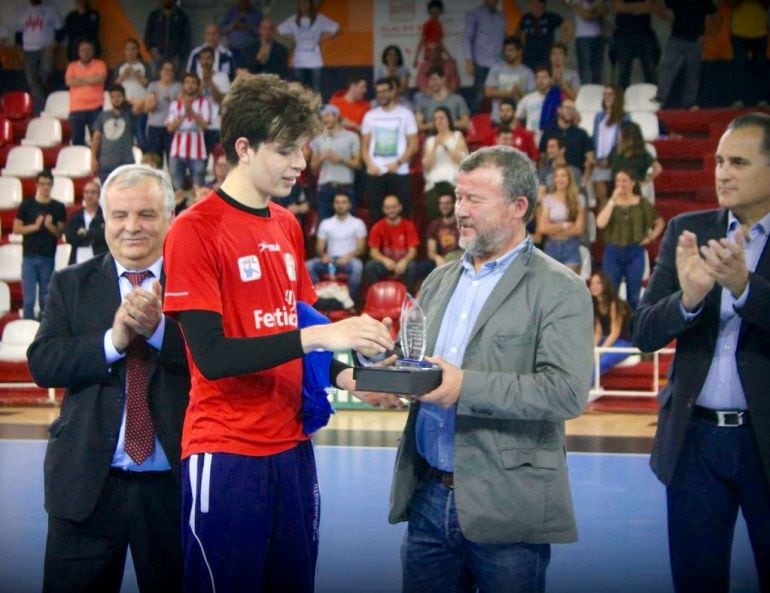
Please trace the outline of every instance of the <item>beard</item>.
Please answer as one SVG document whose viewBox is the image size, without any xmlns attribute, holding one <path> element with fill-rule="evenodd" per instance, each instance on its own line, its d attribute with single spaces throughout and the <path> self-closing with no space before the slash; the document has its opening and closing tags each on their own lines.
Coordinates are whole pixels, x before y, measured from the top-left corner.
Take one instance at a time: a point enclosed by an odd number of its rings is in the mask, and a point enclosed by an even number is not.
<svg viewBox="0 0 770 593">
<path fill-rule="evenodd" d="M 487 257 L 499 252 L 505 242 L 510 236 L 510 230 L 502 225 L 488 230 L 480 234 L 477 230 L 477 235 L 472 238 L 468 238 L 461 236 L 459 240 L 459 246 L 464 249 L 467 253 L 473 257 Z M 470 225 L 461 220 L 459 223 L 460 228 L 474 228 Z"/>
</svg>

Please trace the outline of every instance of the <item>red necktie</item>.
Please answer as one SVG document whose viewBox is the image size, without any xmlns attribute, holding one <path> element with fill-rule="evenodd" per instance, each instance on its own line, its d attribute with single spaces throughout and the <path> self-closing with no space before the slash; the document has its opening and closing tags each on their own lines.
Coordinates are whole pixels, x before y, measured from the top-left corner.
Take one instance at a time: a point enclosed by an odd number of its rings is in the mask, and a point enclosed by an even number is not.
<svg viewBox="0 0 770 593">
<path fill-rule="evenodd" d="M 127 454 L 138 464 L 144 462 L 151 454 L 153 450 L 155 433 L 148 402 L 148 363 L 150 355 L 150 347 L 142 336 L 137 336 L 130 344 L 127 349 L 126 372 L 126 423 L 124 448 Z M 133 272 L 126 271 L 122 275 L 127 278 L 133 287 L 138 286 L 148 277 L 153 276 L 151 271 Z"/>
</svg>

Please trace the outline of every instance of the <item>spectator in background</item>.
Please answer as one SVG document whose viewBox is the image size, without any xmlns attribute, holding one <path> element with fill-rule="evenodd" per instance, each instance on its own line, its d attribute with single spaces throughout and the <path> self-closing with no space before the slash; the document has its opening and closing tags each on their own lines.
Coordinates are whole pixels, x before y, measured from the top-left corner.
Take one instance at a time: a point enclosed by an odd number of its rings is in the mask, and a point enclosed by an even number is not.
<svg viewBox="0 0 770 593">
<path fill-rule="evenodd" d="M 444 30 L 440 18 L 444 11 L 444 6 L 442 0 L 431 0 L 427 6 L 429 17 L 422 25 L 421 32 L 418 44 L 414 54 L 413 67 L 418 67 L 421 51 L 425 52 L 423 58 L 424 62 L 432 59 L 432 52 L 429 52 L 429 47 L 435 48 L 451 57 L 443 42 L 444 36 Z"/>
<path fill-rule="evenodd" d="M 580 192 L 578 184 L 574 176 L 573 168 L 567 165 L 560 165 L 555 168 L 553 175 L 553 190 L 539 199 L 539 209 L 537 217 L 537 232 L 544 237 L 544 252 L 568 267 L 577 274 L 580 274 L 582 260 L 579 247 L 585 231 L 585 219 L 586 199 Z"/>
<path fill-rule="evenodd" d="M 546 143 L 544 154 L 541 165 L 538 169 L 538 197 L 541 197 L 547 193 L 556 191 L 554 183 L 554 176 L 557 168 L 565 166 L 569 167 L 575 182 L 579 184 L 579 179 L 581 179 L 581 170 L 569 164 L 566 158 L 566 145 L 563 137 L 559 136 L 552 136 Z"/>
<path fill-rule="evenodd" d="M 410 72 L 409 68 L 405 65 L 402 51 L 398 45 L 388 45 L 383 51 L 381 57 L 381 63 L 375 70 L 374 79 L 377 80 L 390 77 L 395 77 L 398 82 L 398 92 L 402 95 L 408 92 L 409 84 Z"/>
<path fill-rule="evenodd" d="M 466 73 L 474 78 L 473 87 L 473 97 L 471 110 L 475 113 L 480 111 L 484 101 L 488 84 L 488 76 L 492 67 L 497 64 L 503 52 L 503 42 L 505 38 L 507 25 L 505 16 L 502 10 L 498 9 L 498 0 L 483 0 L 481 5 L 467 13 L 463 34 L 463 47 Z"/>
<path fill-rule="evenodd" d="M 99 202 L 100 184 L 93 179 L 86 182 L 82 191 L 82 208 L 78 209 L 66 222 L 65 233 L 66 240 L 72 247 L 68 264 L 70 265 L 83 262 L 107 251 L 108 249 L 105 238 L 105 222 Z"/>
<path fill-rule="evenodd" d="M 92 169 L 99 178 L 103 184 L 107 178 L 118 166 L 134 163 L 133 146 L 133 118 L 132 107 L 126 100 L 124 88 L 119 84 L 113 84 L 109 89 L 109 93 L 112 109 L 100 112 L 94 124 L 91 146 L 92 156 Z"/>
<path fill-rule="evenodd" d="M 395 194 L 403 204 L 407 217 L 411 212 L 411 189 L 409 173 L 409 163 L 419 148 L 417 124 L 413 113 L 408 109 L 395 103 L 398 82 L 393 78 L 383 78 L 375 83 L 377 107 L 367 112 L 362 123 L 362 156 L 366 170 L 365 186 L 370 208 L 374 220 L 381 218 L 384 195 Z"/>
<path fill-rule="evenodd" d="M 154 76 L 158 73 L 163 62 L 170 61 L 174 64 L 175 70 L 179 71 L 183 66 L 190 51 L 191 34 L 189 16 L 172 0 L 159 0 L 160 7 L 149 14 L 146 23 L 144 37 L 145 47 L 151 52 L 151 68 Z"/>
<path fill-rule="evenodd" d="M 609 158 L 611 173 L 613 177 L 621 170 L 629 171 L 632 177 L 639 182 L 641 195 L 654 203 L 654 193 L 653 180 L 662 173 L 662 166 L 650 152 L 643 138 L 639 125 L 631 121 L 621 123 L 619 130 L 617 143 L 610 153 Z"/>
<path fill-rule="evenodd" d="M 697 102 L 701 63 L 702 44 L 707 20 L 716 15 L 716 7 L 713 0 L 664 0 L 668 10 L 664 13 L 665 20 L 672 21 L 671 34 L 667 42 L 660 68 L 660 81 L 655 99 L 663 107 L 669 106 L 669 98 L 675 81 L 681 71 L 683 79 L 681 85 L 681 106 L 687 108 L 695 107 Z M 735 69 L 740 74 L 743 70 Z"/>
<path fill-rule="evenodd" d="M 418 68 L 416 78 L 416 86 L 419 92 L 424 93 L 428 91 L 428 73 L 435 68 L 441 69 L 444 73 L 446 89 L 452 92 L 456 92 L 460 86 L 460 78 L 455 60 L 448 54 L 442 51 L 440 46 L 436 44 L 428 43 L 425 52 L 428 57 L 421 62 Z"/>
<path fill-rule="evenodd" d="M 584 84 L 601 84 L 603 76 L 604 54 L 604 48 L 603 21 L 606 8 L 605 0 L 575 0 L 572 4 L 575 20 L 575 43 L 580 81 Z"/>
<path fill-rule="evenodd" d="M 320 44 L 324 41 L 338 35 L 340 31 L 339 24 L 326 16 L 318 12 L 315 0 L 298 0 L 296 14 L 283 21 L 278 27 L 278 32 L 291 46 L 293 50 L 293 72 L 296 79 L 320 93 L 323 61 Z"/>
<path fill-rule="evenodd" d="M 107 67 L 104 61 L 94 57 L 94 47 L 90 41 L 85 40 L 80 42 L 78 49 L 79 59 L 69 63 L 65 73 L 65 82 L 69 88 L 70 110 L 69 117 L 72 145 L 86 145 L 85 131 L 87 126 L 92 136 L 94 122 L 102 110 L 104 102 L 104 84 L 107 77 Z"/>
<path fill-rule="evenodd" d="M 225 94 L 229 91 L 230 81 L 226 74 L 214 70 L 214 49 L 206 47 L 199 54 L 199 63 L 202 73 L 201 77 L 200 94 L 209 100 L 211 107 L 211 119 L 208 127 L 204 133 L 206 144 L 207 152 L 211 153 L 220 142 L 220 107 Z"/>
<path fill-rule="evenodd" d="M 615 13 L 615 29 L 613 37 L 616 48 L 618 69 L 618 85 L 623 91 L 629 86 L 634 59 L 638 59 L 641 64 L 645 83 L 657 84 L 656 70 L 660 55 L 660 46 L 655 33 L 652 28 L 651 19 L 657 0 L 612 0 L 612 6 Z"/>
<path fill-rule="evenodd" d="M 558 109 L 558 115 L 556 123 L 544 130 L 539 146 L 540 151 L 544 152 L 549 138 L 560 137 L 564 140 L 565 150 L 565 156 L 568 163 L 579 170 L 581 174 L 575 181 L 582 187 L 587 186 L 590 171 L 589 164 L 594 161 L 593 150 L 593 145 L 586 131 L 578 125 L 578 114 L 574 100 L 564 98 Z"/>
<path fill-rule="evenodd" d="M 398 195 L 390 194 L 383 199 L 382 208 L 384 216 L 371 227 L 368 242 L 370 260 L 365 264 L 364 271 L 365 283 L 369 285 L 387 278 L 401 279 L 410 291 L 414 288 L 418 278 L 419 269 L 415 260 L 420 242 L 418 231 L 412 221 L 402 217 L 402 205 Z"/>
<path fill-rule="evenodd" d="M 489 69 L 485 84 L 485 96 L 492 99 L 492 107 L 491 120 L 496 124 L 499 120 L 499 101 L 504 98 L 510 98 L 517 102 L 521 100 L 524 95 L 535 90 L 535 78 L 533 72 L 526 66 L 522 64 L 522 43 L 519 38 L 511 36 L 505 39 L 503 50 L 503 62 L 497 62 Z"/>
<path fill-rule="evenodd" d="M 368 83 L 366 77 L 354 74 L 349 78 L 347 90 L 343 93 L 337 93 L 330 99 L 329 103 L 339 108 L 341 117 L 341 123 L 344 127 L 359 134 L 364 116 L 370 107 L 370 103 L 366 98 Z"/>
<path fill-rule="evenodd" d="M 260 22 L 258 29 L 258 39 L 241 50 L 237 59 L 238 71 L 246 71 L 254 74 L 267 73 L 275 74 L 285 79 L 289 76 L 289 53 L 287 48 L 279 42 L 275 41 L 276 31 L 273 19 L 264 16 Z"/>
<path fill-rule="evenodd" d="M 199 55 L 202 50 L 207 47 L 212 49 L 214 53 L 214 59 L 213 68 L 215 72 L 220 72 L 226 75 L 228 79 L 232 79 L 235 73 L 236 66 L 234 57 L 230 49 L 222 44 L 219 26 L 215 23 L 208 23 L 204 29 L 204 43 L 198 46 L 191 51 L 186 66 L 186 71 L 192 71 L 202 78 L 202 71 L 199 62 Z"/>
<path fill-rule="evenodd" d="M 560 15 L 550 11 L 546 11 L 546 0 L 529 0 L 529 11 L 523 14 L 515 34 L 520 37 L 524 45 L 523 58 L 523 63 L 533 70 L 539 66 L 549 64 L 549 58 L 550 50 L 556 38 L 556 31 L 561 27 L 561 38 L 566 44 L 571 40 L 573 29 L 572 23 L 563 19 Z"/>
<path fill-rule="evenodd" d="M 333 216 L 322 219 L 318 231 L 315 249 L 316 257 L 306 262 L 307 269 L 314 284 L 318 283 L 323 275 L 331 271 L 333 276 L 336 272 L 348 275 L 347 285 L 350 298 L 357 299 L 361 283 L 363 271 L 362 259 L 365 255 L 367 230 L 363 221 L 351 214 L 352 202 L 349 196 L 343 191 L 338 191 L 333 199 Z"/>
<path fill-rule="evenodd" d="M 237 0 L 235 4 L 227 10 L 219 25 L 222 33 L 227 38 L 227 46 L 237 60 L 242 58 L 244 50 L 249 46 L 257 41 L 259 26 L 263 17 L 262 12 L 253 6 L 251 0 Z"/>
<path fill-rule="evenodd" d="M 610 85 L 604 87 L 602 102 L 602 110 L 596 114 L 593 127 L 594 160 L 589 159 L 589 167 L 594 188 L 598 210 L 601 210 L 606 202 L 611 174 L 609 156 L 617 141 L 620 126 L 621 122 L 631 120 L 624 109 L 624 93 L 619 89 Z"/>
<path fill-rule="evenodd" d="M 548 66 L 539 66 L 535 72 L 535 90 L 522 97 L 517 106 L 516 117 L 523 120 L 527 129 L 533 132 L 539 144 L 543 130 L 556 122 L 560 97 L 560 90 L 552 84 L 552 80 Z"/>
<path fill-rule="evenodd" d="M 560 42 L 555 42 L 550 49 L 550 67 L 554 85 L 558 87 L 561 91 L 563 99 L 569 99 L 574 100 L 578 93 L 581 83 L 577 70 L 567 68 L 566 62 L 567 54 L 567 45 Z"/>
<path fill-rule="evenodd" d="M 425 180 L 425 204 L 428 215 L 432 221 L 438 214 L 437 200 L 440 194 L 435 191 L 435 186 L 441 182 L 454 183 L 460 162 L 468 153 L 468 148 L 464 137 L 461 131 L 455 129 L 451 113 L 446 107 L 440 106 L 434 110 L 432 119 L 435 134 L 427 137 L 423 145 L 423 173 Z"/>
<path fill-rule="evenodd" d="M 49 5 L 43 4 L 41 0 L 29 0 L 29 5 L 21 10 L 18 18 L 15 37 L 16 43 L 22 47 L 25 76 L 28 87 L 34 101 L 35 114 L 39 114 L 43 109 L 54 64 L 54 54 L 57 42 L 62 40 L 64 33 L 62 21 L 56 9 Z"/>
<path fill-rule="evenodd" d="M 770 0 L 730 0 L 726 3 L 730 6 L 730 28 L 733 53 L 733 67 L 737 75 L 736 106 L 755 105 L 760 101 L 766 106 L 768 98 L 767 65 L 768 29 L 770 16 Z"/>
<path fill-rule="evenodd" d="M 33 199 L 24 199 L 18 208 L 13 224 L 12 233 L 22 236 L 23 255 L 21 275 L 24 319 L 35 319 L 35 308 L 36 296 L 41 315 L 44 308 L 49 282 L 54 271 L 55 263 L 56 246 L 65 228 L 66 212 L 64 204 L 52 198 L 53 177 L 48 170 L 44 170 L 36 176 L 36 192 Z"/>
<path fill-rule="evenodd" d="M 340 192 L 345 192 L 353 207 L 356 204 L 353 192 L 355 171 L 361 166 L 361 148 L 359 135 L 343 128 L 340 123 L 340 112 L 336 106 L 328 104 L 321 109 L 321 117 L 324 128 L 323 132 L 311 140 L 310 147 L 312 154 L 310 163 L 312 171 L 318 175 L 316 199 L 319 219 L 323 220 L 333 215 L 333 201 Z"/>
<path fill-rule="evenodd" d="M 171 143 L 171 135 L 166 126 L 166 122 L 170 105 L 178 98 L 181 92 L 181 84 L 175 78 L 175 68 L 172 61 L 165 61 L 161 66 L 158 79 L 149 83 L 144 103 L 144 110 L 148 118 L 146 135 L 147 133 L 146 145 L 142 148 L 147 152 L 151 152 L 160 156 L 162 165 L 163 156 L 168 160 Z"/>
<path fill-rule="evenodd" d="M 211 102 L 200 94 L 200 81 L 196 74 L 188 72 L 183 76 L 181 96 L 170 104 L 166 121 L 167 130 L 172 136 L 169 163 L 169 170 L 178 203 L 180 202 L 186 173 L 189 172 L 194 186 L 204 186 L 208 154 L 205 143 L 205 132 L 211 123 Z"/>
<path fill-rule="evenodd" d="M 490 135 L 485 145 L 490 146 L 497 144 L 516 148 L 528 155 L 533 162 L 537 162 L 540 154 L 538 150 L 538 146 L 535 140 L 534 134 L 523 126 L 520 120 L 515 117 L 515 103 L 513 99 L 507 98 L 501 100 L 499 106 L 499 122 L 497 126 L 493 127 Z"/>
<path fill-rule="evenodd" d="M 464 252 L 459 246 L 459 230 L 454 211 L 455 197 L 454 193 L 455 189 L 453 185 L 448 183 L 442 183 L 435 186 L 440 189 L 437 202 L 438 217 L 430 222 L 425 233 L 426 247 L 426 259 L 418 262 L 418 278 L 424 280 L 433 269 L 446 263 L 461 258 Z"/>
<path fill-rule="evenodd" d="M 599 271 L 592 274 L 589 283 L 589 288 L 592 297 L 594 317 L 594 346 L 623 348 L 633 346 L 629 326 L 631 310 L 627 302 L 619 298 L 617 290 L 612 281 L 604 272 Z M 600 376 L 630 356 L 628 352 L 610 352 L 600 354 Z"/>
<path fill-rule="evenodd" d="M 605 246 L 602 263 L 602 269 L 617 287 L 621 282 L 625 278 L 627 301 L 632 309 L 636 309 L 639 302 L 644 266 L 646 246 L 656 240 L 664 230 L 665 222 L 648 200 L 642 198 L 637 179 L 628 171 L 621 170 L 615 176 L 615 187 L 611 198 L 597 216 L 596 221 L 597 228 L 604 231 L 603 238 Z"/>
<path fill-rule="evenodd" d="M 133 122 L 134 127 L 133 132 L 137 145 L 141 147 L 145 146 L 146 138 L 147 116 L 144 112 L 144 104 L 148 82 L 148 69 L 140 57 L 140 49 L 138 40 L 132 38 L 127 40 L 124 45 L 124 61 L 117 66 L 114 82 L 122 86 L 125 91 L 125 98 L 131 107 L 134 114 Z"/>
<path fill-rule="evenodd" d="M 101 49 L 99 36 L 100 18 L 100 13 L 92 8 L 88 0 L 75 0 L 74 4 L 75 8 L 66 15 L 64 23 L 64 32 L 67 38 L 67 57 L 68 61 L 72 61 L 78 58 L 77 52 L 79 41 L 84 40 L 88 40 L 92 42 L 96 56 L 101 56 Z"/>
<path fill-rule="evenodd" d="M 446 77 L 443 68 L 435 67 L 428 71 L 428 89 L 418 97 L 415 103 L 415 113 L 419 131 L 425 133 L 432 133 L 436 131 L 433 120 L 433 115 L 438 107 L 445 107 L 451 116 L 454 128 L 463 132 L 467 131 L 470 121 L 470 113 L 465 99 L 460 95 L 449 90 L 446 85 Z"/>
</svg>

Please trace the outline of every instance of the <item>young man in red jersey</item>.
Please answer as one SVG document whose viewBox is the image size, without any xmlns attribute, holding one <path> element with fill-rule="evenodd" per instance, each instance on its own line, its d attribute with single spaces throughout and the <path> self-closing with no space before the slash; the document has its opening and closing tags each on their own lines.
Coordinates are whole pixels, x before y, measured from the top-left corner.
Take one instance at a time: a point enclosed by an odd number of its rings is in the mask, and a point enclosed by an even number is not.
<svg viewBox="0 0 770 593">
<path fill-rule="evenodd" d="M 174 224 L 166 240 L 166 310 L 177 315 L 184 332 L 190 360 L 192 385 L 182 442 L 185 581 L 187 592 L 278 591 L 312 593 L 318 547 L 319 490 L 311 442 L 303 429 L 303 356 L 318 349 L 335 351 L 354 348 L 370 355 L 393 348 L 388 328 L 367 316 L 355 317 L 332 324 L 299 328 L 305 303 L 314 303 L 316 296 L 305 266 L 302 230 L 293 215 L 270 199 L 287 195 L 306 165 L 301 149 L 320 128 L 320 98 L 313 92 L 272 75 L 239 75 L 223 103 L 221 130 L 223 147 L 231 169 L 220 188 L 192 206 Z M 354 390 L 352 370 L 334 361 L 326 365 L 334 385 Z M 396 396 L 369 395 L 367 402 L 396 405 Z"/>
</svg>

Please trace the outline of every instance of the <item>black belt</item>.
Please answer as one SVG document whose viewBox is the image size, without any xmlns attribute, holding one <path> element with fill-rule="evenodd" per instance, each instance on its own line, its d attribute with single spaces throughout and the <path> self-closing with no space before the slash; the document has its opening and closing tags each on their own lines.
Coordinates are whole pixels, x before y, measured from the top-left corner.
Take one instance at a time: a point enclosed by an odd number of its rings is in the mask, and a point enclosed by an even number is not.
<svg viewBox="0 0 770 593">
<path fill-rule="evenodd" d="M 441 482 L 444 486 L 450 489 L 454 489 L 453 472 L 446 472 L 435 468 L 429 465 L 426 472 L 426 476 L 427 476 Z"/>
<path fill-rule="evenodd" d="M 749 424 L 750 422 L 749 412 L 746 410 L 715 410 L 696 405 L 693 408 L 692 414 L 693 416 L 706 421 L 711 424 L 720 427 L 737 427 Z"/>
<path fill-rule="evenodd" d="M 110 476 L 131 480 L 139 481 L 140 480 L 148 480 L 171 476 L 171 470 L 161 471 L 130 471 L 115 467 L 111 467 L 109 472 Z"/>
</svg>

